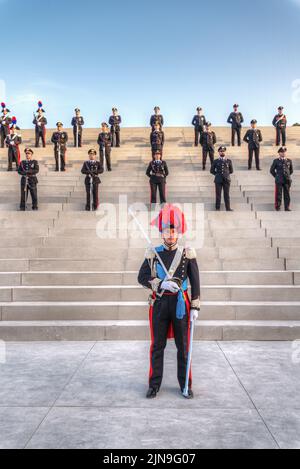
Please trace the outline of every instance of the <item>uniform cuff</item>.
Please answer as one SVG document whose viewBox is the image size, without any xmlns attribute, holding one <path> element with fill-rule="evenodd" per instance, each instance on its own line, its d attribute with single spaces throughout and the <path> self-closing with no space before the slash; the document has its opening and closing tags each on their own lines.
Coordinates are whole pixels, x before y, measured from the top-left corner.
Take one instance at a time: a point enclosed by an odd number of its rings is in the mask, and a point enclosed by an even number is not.
<svg viewBox="0 0 300 469">
<path fill-rule="evenodd" d="M 161 283 L 161 280 L 157 278 L 155 278 L 150 281 L 149 282 L 151 286 L 152 291 L 157 292 L 159 287 Z"/>
<path fill-rule="evenodd" d="M 192 300 L 191 305 L 191 309 L 197 310 L 200 311 L 201 306 L 201 302 L 199 298 L 198 299 Z"/>
</svg>

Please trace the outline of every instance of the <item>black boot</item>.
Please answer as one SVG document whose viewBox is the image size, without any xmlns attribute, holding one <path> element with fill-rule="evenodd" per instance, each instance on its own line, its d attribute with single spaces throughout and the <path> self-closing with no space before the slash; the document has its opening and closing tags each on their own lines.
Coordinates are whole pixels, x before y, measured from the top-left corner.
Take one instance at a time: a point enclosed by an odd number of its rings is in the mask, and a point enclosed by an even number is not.
<svg viewBox="0 0 300 469">
<path fill-rule="evenodd" d="M 189 399 L 193 399 L 194 397 L 194 395 L 192 389 L 189 389 L 188 392 L 188 396 L 185 396 L 184 393 L 184 389 L 181 390 L 181 391 L 184 398 Z"/>
<path fill-rule="evenodd" d="M 152 388 L 150 387 L 147 393 L 146 398 L 149 399 L 153 399 L 157 397 L 157 394 L 159 390 L 156 388 Z"/>
</svg>

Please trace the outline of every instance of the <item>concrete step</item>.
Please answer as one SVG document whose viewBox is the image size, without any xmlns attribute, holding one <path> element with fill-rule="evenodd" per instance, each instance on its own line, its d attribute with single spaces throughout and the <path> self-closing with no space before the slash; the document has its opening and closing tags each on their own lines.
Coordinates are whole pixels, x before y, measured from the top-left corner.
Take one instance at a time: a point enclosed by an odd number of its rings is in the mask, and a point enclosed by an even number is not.
<svg viewBox="0 0 300 469">
<path fill-rule="evenodd" d="M 9 342 L 14 341 L 92 341 L 115 340 L 149 340 L 149 326 L 148 321 L 128 321 L 113 320 L 109 321 L 0 321 L 0 340 Z M 271 341 L 284 340 L 291 341 L 299 339 L 300 335 L 300 321 L 226 321 L 199 321 L 195 331 L 195 340 L 219 340 L 232 341 L 236 340 Z"/>
<path fill-rule="evenodd" d="M 103 285 L 137 285 L 137 271 L 127 272 L 122 271 L 116 272 L 109 271 L 103 272 L 44 272 L 41 271 L 37 272 L 0 272 L 0 286 L 37 286 L 58 285 L 60 286 L 67 285 L 71 286 L 76 285 L 80 286 Z M 235 272 L 215 271 L 201 271 L 201 284 L 204 285 L 267 285 L 300 285 L 300 272 L 276 271 L 239 271 Z"/>
<path fill-rule="evenodd" d="M 146 301 L 150 293 L 141 287 L 133 285 L 104 285 L 98 286 L 65 286 L 30 286 L 0 287 L 0 302 L 18 302 L 45 301 L 64 302 L 77 301 L 81 302 L 96 301 Z M 237 285 L 208 285 L 202 286 L 201 297 L 203 301 L 251 301 L 254 299 L 257 301 L 300 301 L 300 289 L 299 285 L 251 285 L 247 286 Z"/>
<path fill-rule="evenodd" d="M 103 321 L 110 320 L 147 320 L 149 312 L 148 302 L 144 301 L 96 301 L 80 302 L 64 300 L 60 302 L 35 301 L 25 302 L 2 302 L 0 305 L 1 321 L 25 321 L 70 320 L 74 321 L 91 320 Z M 299 320 L 299 310 L 300 302 L 251 301 L 247 302 L 239 301 L 202 301 L 200 320 L 238 320 L 256 321 L 293 320 Z"/>
</svg>

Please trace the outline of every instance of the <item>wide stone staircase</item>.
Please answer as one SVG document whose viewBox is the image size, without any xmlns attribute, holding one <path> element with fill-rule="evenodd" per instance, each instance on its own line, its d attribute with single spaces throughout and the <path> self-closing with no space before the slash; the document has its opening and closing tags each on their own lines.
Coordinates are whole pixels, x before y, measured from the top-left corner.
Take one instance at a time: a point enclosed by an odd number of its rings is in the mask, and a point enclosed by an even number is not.
<svg viewBox="0 0 300 469">
<path fill-rule="evenodd" d="M 149 142 L 149 129 L 133 128 L 122 131 L 122 147 L 112 151 L 113 172 L 103 174 L 100 189 L 100 213 L 84 212 L 85 200 L 84 179 L 80 172 L 83 163 L 87 158 L 87 150 L 95 146 L 98 130 L 89 128 L 84 134 L 85 146 L 81 149 L 68 148 L 66 173 L 55 173 L 52 145 L 35 151 L 35 157 L 40 161 L 39 190 L 39 212 L 32 212 L 29 203 L 27 212 L 18 212 L 20 191 L 19 177 L 15 172 L 7 173 L 7 150 L 0 150 L 0 340 L 12 341 L 47 340 L 144 340 L 149 338 L 147 292 L 137 284 L 137 272 L 143 260 L 146 242 L 133 236 L 126 237 L 127 229 L 121 226 L 115 231 L 108 226 L 109 239 L 97 236 L 97 228 L 103 217 L 102 209 L 107 203 L 117 205 L 126 196 L 128 205 L 138 202 L 147 204 L 149 200 L 149 188 L 145 170 L 150 159 Z M 170 170 L 168 181 L 168 202 L 204 204 L 203 244 L 198 251 L 202 288 L 202 308 L 196 331 L 196 339 L 209 340 L 287 340 L 300 339 L 300 149 L 300 128 L 288 128 L 289 156 L 293 159 L 295 170 L 292 194 L 292 212 L 274 212 L 274 181 L 269 172 L 270 165 L 277 152 L 274 142 L 274 128 L 263 128 L 262 164 L 263 172 L 247 171 L 247 146 L 228 148 L 228 156 L 233 160 L 235 171 L 233 176 L 231 193 L 233 213 L 214 212 L 214 189 L 213 178 L 208 171 L 202 172 L 201 149 L 193 147 L 193 129 L 185 128 L 166 129 L 166 145 L 164 155 Z M 216 128 L 218 143 L 229 145 L 230 128 Z M 22 148 L 33 143 L 33 131 L 22 131 L 24 141 Z"/>
</svg>

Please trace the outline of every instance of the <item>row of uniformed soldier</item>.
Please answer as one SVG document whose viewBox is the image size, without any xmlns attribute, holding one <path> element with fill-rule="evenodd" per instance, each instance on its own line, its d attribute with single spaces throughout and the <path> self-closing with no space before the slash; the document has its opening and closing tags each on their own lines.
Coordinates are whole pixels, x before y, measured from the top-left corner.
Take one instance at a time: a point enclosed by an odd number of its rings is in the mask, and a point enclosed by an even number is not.
<svg viewBox="0 0 300 469">
<path fill-rule="evenodd" d="M 242 142 L 241 138 L 242 126 L 244 119 L 243 114 L 239 110 L 239 104 L 234 104 L 233 108 L 233 112 L 231 112 L 227 120 L 227 123 L 231 124 L 232 133 L 231 138 L 231 143 L 234 147 L 237 139 L 238 146 L 241 146 Z M 284 107 L 279 105 L 278 112 L 273 119 L 272 123 L 276 130 L 276 146 L 280 146 L 281 142 L 284 147 L 286 143 L 286 138 L 287 118 L 283 111 Z M 203 114 L 203 110 L 201 107 L 197 107 L 197 112 L 192 121 L 195 131 L 195 146 L 198 146 L 201 141 L 201 136 L 204 131 L 207 124 L 206 118 Z"/>
<path fill-rule="evenodd" d="M 287 148 L 282 146 L 278 151 L 279 157 L 273 161 L 270 171 L 275 179 L 275 208 L 278 212 L 281 208 L 283 195 L 285 211 L 290 211 L 290 190 L 292 183 L 293 165 L 291 159 L 286 158 Z M 216 199 L 216 210 L 219 211 L 221 207 L 221 203 L 222 191 L 224 194 L 225 207 L 227 211 L 232 211 L 230 201 L 230 195 L 231 175 L 234 171 L 232 161 L 226 157 L 226 147 L 222 146 L 218 150 L 219 154 L 219 158 L 214 160 L 210 172 L 215 177 Z M 38 182 L 36 176 L 39 171 L 39 166 L 37 161 L 32 159 L 33 151 L 29 148 L 25 148 L 26 160 L 19 162 L 17 168 L 19 173 L 22 177 L 21 182 L 21 198 L 20 209 L 25 210 L 28 193 L 30 192 L 32 199 L 32 204 L 33 210 L 38 210 L 37 185 Z M 86 175 L 85 183 L 87 196 L 86 210 L 97 210 L 99 203 L 99 185 L 101 182 L 98 176 L 104 172 L 103 164 L 96 160 L 97 152 L 93 149 L 88 151 L 89 160 L 85 162 L 82 168 L 82 173 Z M 166 179 L 169 174 L 167 163 L 161 159 L 161 154 L 158 150 L 155 155 L 155 159 L 150 162 L 146 173 L 150 180 L 151 196 L 151 203 L 156 203 L 156 198 L 157 190 L 159 190 L 161 204 L 166 203 L 166 197 L 165 193 Z"/>
<path fill-rule="evenodd" d="M 156 106 L 154 109 L 154 113 L 150 119 L 150 126 L 152 130 L 150 137 L 150 142 L 152 154 L 152 160 L 149 164 L 146 173 L 149 178 L 150 186 L 150 204 L 157 204 L 157 192 L 159 192 L 160 199 L 160 203 L 163 204 L 167 203 L 166 196 L 166 185 L 167 177 L 169 174 L 169 170 L 167 164 L 163 159 L 163 152 L 165 141 L 165 135 L 163 130 L 164 122 L 164 118 L 160 111 L 160 107 Z"/>
<path fill-rule="evenodd" d="M 39 101 L 38 106 L 39 106 L 37 112 L 34 116 L 33 124 L 35 125 L 35 133 L 36 141 L 35 145 L 38 149 L 41 139 L 43 147 L 47 146 L 46 145 L 46 130 L 47 120 L 45 116 L 44 117 L 45 111 L 43 108 L 43 105 L 41 101 Z M 120 135 L 122 119 L 118 112 L 117 108 L 112 108 L 112 114 L 109 119 L 109 123 L 111 132 L 111 147 L 120 147 L 121 141 Z M 82 147 L 83 126 L 85 125 L 84 119 L 81 115 L 81 112 L 79 108 L 75 108 L 75 116 L 72 118 L 71 125 L 73 129 L 74 147 Z M 5 130 L 4 128 L 3 132 L 3 134 Z"/>
</svg>

